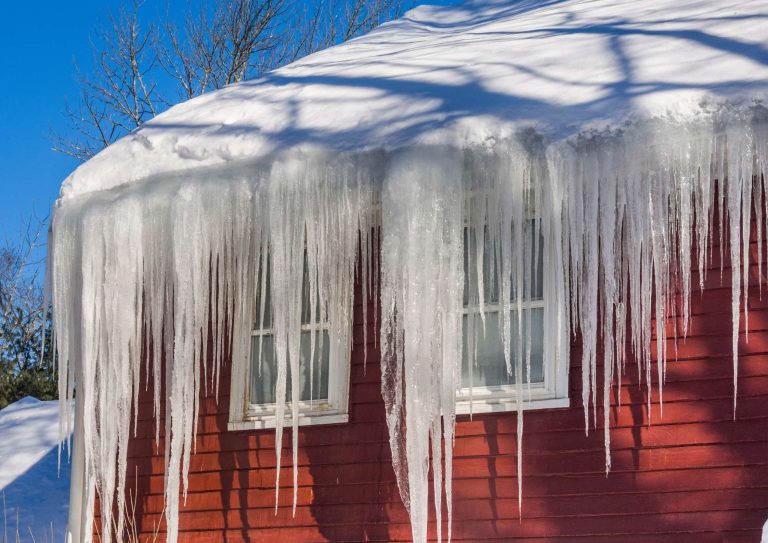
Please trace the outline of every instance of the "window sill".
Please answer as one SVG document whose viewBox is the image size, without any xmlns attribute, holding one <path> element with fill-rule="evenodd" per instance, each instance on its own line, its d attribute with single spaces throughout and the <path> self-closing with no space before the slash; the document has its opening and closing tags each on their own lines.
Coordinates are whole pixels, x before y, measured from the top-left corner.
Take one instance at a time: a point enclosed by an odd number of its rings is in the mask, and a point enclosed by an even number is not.
<svg viewBox="0 0 768 543">
<path fill-rule="evenodd" d="M 299 426 L 307 426 L 337 424 L 347 423 L 349 420 L 349 414 L 329 413 L 319 413 L 315 414 L 300 414 L 298 422 Z M 273 429 L 276 427 L 276 418 L 273 416 L 265 416 L 267 417 L 252 418 L 237 422 L 228 422 L 228 431 L 241 431 L 250 430 Z M 292 420 L 290 416 L 285 416 L 284 426 L 289 428 L 292 424 Z"/>
<path fill-rule="evenodd" d="M 484 414 L 490 413 L 513 412 L 517 410 L 517 401 L 513 398 L 485 398 L 479 397 L 472 400 L 466 399 L 457 400 L 456 407 L 456 415 Z M 570 402 L 569 398 L 557 398 L 535 399 L 523 402 L 523 410 L 553 409 L 556 408 L 566 408 L 570 407 Z"/>
</svg>

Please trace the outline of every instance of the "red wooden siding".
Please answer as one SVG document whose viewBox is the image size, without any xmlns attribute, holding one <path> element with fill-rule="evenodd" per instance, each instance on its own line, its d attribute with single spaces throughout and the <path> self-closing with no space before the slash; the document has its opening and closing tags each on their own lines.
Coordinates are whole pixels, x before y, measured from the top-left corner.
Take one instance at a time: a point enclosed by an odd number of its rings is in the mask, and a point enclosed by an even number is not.
<svg viewBox="0 0 768 543">
<path fill-rule="evenodd" d="M 732 420 L 730 270 L 726 269 L 721 284 L 716 247 L 704 295 L 692 294 L 692 320 L 689 338 L 677 341 L 677 359 L 669 361 L 663 419 L 657 402 L 652 407 L 652 423 L 649 427 L 644 392 L 637 384 L 636 366 L 630 360 L 620 390 L 615 390 L 614 401 L 620 396 L 622 407 L 611 409 L 613 471 L 605 477 L 602 427 L 585 436 L 581 404 L 580 347 L 577 340 L 572 347 L 570 385 L 571 408 L 527 412 L 525 418 L 523 520 L 518 519 L 515 443 L 516 421 L 514 413 L 459 418 L 455 450 L 453 541 L 522 541 L 655 542 L 758 541 L 760 529 L 768 514 L 768 293 L 759 298 L 756 266 L 751 272 L 748 343 L 742 321 L 739 393 L 737 420 Z M 290 434 L 285 435 L 279 510 L 274 514 L 274 431 L 227 432 L 229 371 L 226 367 L 218 404 L 208 397 L 203 401 L 196 452 L 192 457 L 189 494 L 180 515 L 180 541 L 211 542 L 410 541 L 410 527 L 394 481 L 381 396 L 378 351 L 373 342 L 377 334 L 369 321 L 368 345 L 363 345 L 362 302 L 357 294 L 350 394 L 350 423 L 311 427 L 300 430 L 298 507 L 294 518 L 291 513 L 292 488 Z M 149 540 L 163 508 L 163 442 L 155 449 L 151 396 L 147 393 L 141 399 L 138 434 L 130 449 L 129 488 L 138 493 L 136 512 L 143 540 Z M 671 322 L 668 327 L 670 357 L 674 357 Z M 364 348 L 368 349 L 367 370 L 363 365 Z"/>
</svg>

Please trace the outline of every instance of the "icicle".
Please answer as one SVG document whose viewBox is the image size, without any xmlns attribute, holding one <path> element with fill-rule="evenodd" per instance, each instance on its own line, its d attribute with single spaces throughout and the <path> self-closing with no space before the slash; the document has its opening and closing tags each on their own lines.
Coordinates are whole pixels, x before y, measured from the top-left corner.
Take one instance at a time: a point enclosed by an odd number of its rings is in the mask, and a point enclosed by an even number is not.
<svg viewBox="0 0 768 543">
<path fill-rule="evenodd" d="M 450 450 L 453 444 L 454 409 L 461 357 L 461 312 L 463 284 L 463 209 L 464 195 L 461 179 L 462 170 L 459 152 L 446 148 L 428 148 L 413 152 L 402 152 L 393 156 L 382 194 L 381 298 L 382 304 L 382 391 L 385 402 L 394 466 L 403 500 L 409 510 L 414 542 L 422 543 L 427 541 L 429 445 L 432 439 L 434 453 L 439 453 L 441 439 L 446 449 L 446 475 L 450 475 Z M 443 484 L 437 457 L 432 464 L 436 496 L 440 494 Z M 447 508 L 451 509 L 450 481 L 446 479 Z M 441 509 L 435 509 L 437 526 L 441 526 Z"/>
</svg>

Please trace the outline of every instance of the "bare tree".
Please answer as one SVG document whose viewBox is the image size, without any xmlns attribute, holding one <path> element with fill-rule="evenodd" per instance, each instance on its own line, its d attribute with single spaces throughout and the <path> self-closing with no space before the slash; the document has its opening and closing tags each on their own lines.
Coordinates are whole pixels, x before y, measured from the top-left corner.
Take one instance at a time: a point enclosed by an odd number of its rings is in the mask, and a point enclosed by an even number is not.
<svg viewBox="0 0 768 543">
<path fill-rule="evenodd" d="M 127 4 L 98 31 L 92 41 L 94 56 L 94 73 L 78 76 L 80 94 L 74 107 L 66 106 L 69 130 L 53 136 L 55 150 L 84 161 L 157 114 L 174 102 L 259 75 L 313 52 L 347 40 L 399 15 L 417 2 L 413 0 L 318 0 L 314 2 L 296 2 L 292 0 L 201 0 L 193 4 L 180 25 L 170 15 L 170 7 L 164 17 L 147 18 L 143 0 L 126 0 Z"/>
<path fill-rule="evenodd" d="M 156 25 L 150 24 L 143 28 L 139 18 L 143 0 L 131 0 L 130 4 L 124 7 L 115 15 L 110 15 L 106 27 L 97 31 L 91 42 L 94 53 L 94 69 L 92 75 L 84 75 L 77 71 L 80 94 L 75 108 L 65 105 L 71 131 L 68 135 L 54 135 L 54 150 L 58 151 L 84 161 L 90 158 L 99 151 L 155 115 L 159 105 L 164 105 L 157 92 L 157 81 L 154 72 L 157 65 L 156 42 L 158 33 Z"/>
<path fill-rule="evenodd" d="M 290 61 L 337 44 L 345 42 L 354 37 L 369 31 L 382 23 L 400 16 L 407 9 L 419 2 L 410 0 L 320 0 L 314 3 L 304 3 L 303 9 L 295 15 L 301 32 L 296 33 L 288 48 Z"/>
<path fill-rule="evenodd" d="M 42 341 L 50 335 L 50 319 L 45 306 L 39 275 L 42 268 L 41 246 L 46 220 L 30 219 L 25 225 L 17 239 L 7 239 L 0 246 L 0 408 L 27 395 L 32 395 L 40 399 L 54 399 L 57 393 L 50 341 Z"/>
<path fill-rule="evenodd" d="M 210 90 L 243 80 L 250 75 L 254 75 L 272 67 L 264 60 L 270 58 L 269 53 L 277 48 L 286 31 L 280 29 L 281 18 L 287 11 L 287 0 L 226 0 L 216 4 L 212 10 L 206 2 L 202 7 L 188 14 L 181 29 L 169 22 L 165 23 L 166 40 L 160 44 L 159 53 L 162 64 L 181 89 L 183 98 L 190 98 Z"/>
</svg>

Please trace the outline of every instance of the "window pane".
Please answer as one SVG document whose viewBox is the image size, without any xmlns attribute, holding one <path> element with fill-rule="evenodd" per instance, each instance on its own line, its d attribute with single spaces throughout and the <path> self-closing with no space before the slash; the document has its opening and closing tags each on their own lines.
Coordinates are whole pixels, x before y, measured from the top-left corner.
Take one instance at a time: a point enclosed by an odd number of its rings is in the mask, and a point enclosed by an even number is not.
<svg viewBox="0 0 768 543">
<path fill-rule="evenodd" d="M 255 288 L 256 292 L 254 308 L 254 329 L 258 330 L 272 328 L 272 322 L 271 285 L 271 271 L 270 260 L 268 257 L 261 262 L 267 262 L 260 267 L 258 279 Z M 262 318 L 262 278 L 266 272 L 266 280 L 263 286 L 264 290 L 264 309 Z"/>
<path fill-rule="evenodd" d="M 499 314 L 494 311 L 485 314 L 485 334 L 480 316 L 476 314 L 472 323 L 468 314 L 464 316 L 463 331 L 464 348 L 462 364 L 462 387 L 493 387 L 515 383 L 515 376 L 507 374 L 503 343 L 499 326 Z M 543 308 L 534 308 L 523 312 L 522 358 L 523 370 L 523 383 L 527 382 L 527 373 L 526 352 L 530 347 L 531 383 L 544 383 L 543 356 Z M 516 312 L 510 312 L 512 369 L 514 373 L 517 361 L 517 347 L 519 343 Z M 470 386 L 470 351 L 473 347 L 477 354 L 472 378 Z M 469 330 L 472 325 L 476 330 Z"/>
<path fill-rule="evenodd" d="M 254 308 L 254 330 L 262 330 L 271 328 L 273 320 L 271 293 L 271 266 L 270 257 L 265 258 L 266 264 L 261 267 L 256 285 L 256 292 Z M 311 297 L 309 275 L 307 261 L 307 256 L 305 251 L 304 258 L 304 265 L 302 287 L 302 306 L 301 320 L 302 324 L 306 324 L 315 323 L 326 320 L 326 316 L 325 311 L 321 311 L 322 319 L 318 319 L 318 314 L 319 296 L 316 294 L 313 301 Z M 262 295 L 262 278 L 264 273 L 266 273 L 266 281 L 263 286 L 264 290 L 264 311 L 263 318 L 261 313 Z"/>
<path fill-rule="evenodd" d="M 315 296 L 311 297 L 309 270 L 306 251 L 304 257 L 304 264 L 302 290 L 302 315 L 301 320 L 302 324 L 307 324 L 327 321 L 327 314 L 319 308 L 320 302 L 319 293 L 315 291 Z"/>
<path fill-rule="evenodd" d="M 300 383 L 300 397 L 301 401 L 320 400 L 328 401 L 329 375 L 330 343 L 328 331 L 315 332 L 315 344 L 313 376 L 313 387 L 310 392 L 310 360 L 311 334 L 308 330 L 301 333 Z M 276 400 L 276 389 L 277 371 L 274 348 L 274 339 L 272 335 L 252 336 L 252 348 L 250 398 L 250 404 L 274 404 Z M 292 398 L 291 387 L 291 374 L 289 365 L 287 381 L 287 396 L 289 402 Z M 259 372 L 259 355 L 261 351 L 261 369 Z"/>
<path fill-rule="evenodd" d="M 464 295 L 464 306 L 479 303 L 477 267 L 477 241 L 474 228 L 464 228 L 464 272 L 465 276 Z M 498 278 L 496 277 L 497 269 L 497 261 L 486 229 L 484 233 L 483 264 L 483 288 L 484 300 L 486 304 L 498 302 L 499 296 Z"/>
<path fill-rule="evenodd" d="M 477 241 L 474 228 L 464 228 L 464 268 L 465 280 L 463 306 L 475 305 L 479 301 L 477 269 Z M 494 304 L 499 302 L 499 282 L 500 263 L 496 257 L 496 252 L 486 228 L 483 239 L 483 291 L 485 304 Z M 543 295 L 543 239 L 540 235 L 537 245 L 533 246 L 534 230 L 532 221 L 527 233 L 530 253 L 529 260 L 531 264 L 536 263 L 533 269 L 523 270 L 523 280 L 525 285 L 529 285 L 533 279 L 528 299 L 541 299 Z M 511 300 L 515 299 L 516 295 L 512 279 L 509 284 L 512 284 Z M 509 272 L 515 274 L 514 269 Z"/>
</svg>

